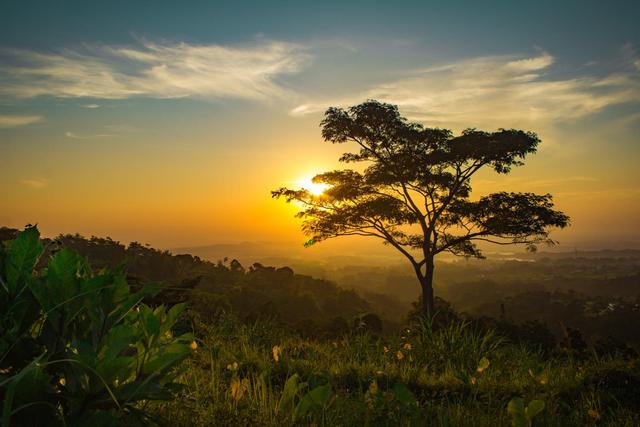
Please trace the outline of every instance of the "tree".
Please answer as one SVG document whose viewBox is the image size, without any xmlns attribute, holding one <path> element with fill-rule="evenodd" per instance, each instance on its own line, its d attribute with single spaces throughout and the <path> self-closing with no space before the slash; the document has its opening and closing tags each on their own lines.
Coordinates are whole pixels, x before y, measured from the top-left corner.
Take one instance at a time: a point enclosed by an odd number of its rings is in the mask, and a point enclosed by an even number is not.
<svg viewBox="0 0 640 427">
<path fill-rule="evenodd" d="M 411 263 L 422 290 L 422 308 L 425 316 L 432 317 L 434 310 L 433 278 L 434 274 L 434 256 L 443 252 L 469 257 L 484 258 L 476 243 L 482 241 L 501 245 L 524 244 L 533 251 L 538 243 L 554 243 L 549 237 L 549 228 L 568 226 L 569 217 L 553 208 L 551 194 L 499 192 L 471 200 L 471 177 L 484 167 L 490 168 L 499 174 L 508 174 L 514 166 L 520 166 L 527 155 L 535 152 L 540 140 L 535 133 L 509 129 L 490 132 L 468 129 L 455 137 L 450 130 L 424 127 L 416 123 L 411 123 L 401 116 L 396 106 L 371 100 L 348 109 L 328 108 L 321 123 L 323 140 L 333 143 L 354 143 L 358 148 L 356 152 L 343 154 L 339 161 L 347 163 L 363 163 L 362 172 L 349 169 L 329 171 L 314 176 L 313 183 L 326 183 L 328 188 L 319 196 L 303 188 L 296 190 L 281 188 L 271 193 L 274 198 L 283 198 L 288 202 L 297 202 L 302 208 L 296 216 L 303 219 L 302 230 L 310 237 L 306 245 L 341 236 L 369 236 L 379 238 L 399 251 Z"/>
</svg>

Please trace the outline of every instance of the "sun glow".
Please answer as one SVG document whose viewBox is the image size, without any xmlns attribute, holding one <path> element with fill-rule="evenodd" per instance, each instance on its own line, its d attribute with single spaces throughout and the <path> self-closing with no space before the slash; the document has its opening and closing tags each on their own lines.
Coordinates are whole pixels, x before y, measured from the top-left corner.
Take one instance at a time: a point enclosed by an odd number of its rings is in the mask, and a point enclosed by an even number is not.
<svg viewBox="0 0 640 427">
<path fill-rule="evenodd" d="M 311 178 L 302 179 L 297 181 L 298 185 L 303 188 L 310 192 L 312 195 L 317 196 L 321 195 L 324 191 L 331 187 L 330 185 L 323 183 L 314 183 Z"/>
</svg>

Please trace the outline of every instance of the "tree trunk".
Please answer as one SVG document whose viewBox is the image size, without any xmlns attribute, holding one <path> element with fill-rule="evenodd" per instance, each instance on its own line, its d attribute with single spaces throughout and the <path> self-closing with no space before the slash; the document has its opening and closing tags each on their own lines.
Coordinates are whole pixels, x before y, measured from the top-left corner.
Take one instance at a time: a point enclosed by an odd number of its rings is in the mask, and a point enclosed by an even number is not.
<svg viewBox="0 0 640 427">
<path fill-rule="evenodd" d="M 427 319 L 431 319 L 435 313 L 434 302 L 433 283 L 434 263 L 432 258 L 427 260 L 426 265 L 426 271 L 424 275 L 420 272 L 417 271 L 422 290 L 422 314 Z"/>
</svg>

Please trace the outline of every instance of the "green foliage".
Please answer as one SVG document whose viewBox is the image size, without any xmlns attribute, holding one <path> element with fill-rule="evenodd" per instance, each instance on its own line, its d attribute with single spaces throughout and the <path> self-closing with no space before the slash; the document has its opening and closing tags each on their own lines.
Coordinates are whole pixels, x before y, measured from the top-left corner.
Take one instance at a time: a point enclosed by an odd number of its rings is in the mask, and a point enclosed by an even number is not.
<svg viewBox="0 0 640 427">
<path fill-rule="evenodd" d="M 601 426 L 637 426 L 640 406 L 635 391 L 640 382 L 640 368 L 637 362 L 618 357 L 586 359 L 578 362 L 564 355 L 544 359 L 538 352 L 502 339 L 490 331 L 477 330 L 469 323 L 433 328 L 412 327 L 394 335 L 351 334 L 336 340 L 305 339 L 261 322 L 251 325 L 243 324 L 232 317 L 225 317 L 215 324 L 194 323 L 207 351 L 199 351 L 189 360 L 181 380 L 186 386 L 176 400 L 154 404 L 153 408 L 173 425 L 256 425 L 279 426 L 307 425 L 422 426 L 510 426 L 514 417 L 506 408 L 513 396 L 522 396 L 524 420 L 533 420 L 533 425 L 551 427 L 592 425 L 596 416 Z M 246 390 L 240 399 L 234 398 L 233 389 L 241 385 L 235 379 L 245 380 Z M 278 347 L 278 362 L 273 357 L 273 348 Z M 542 409 L 538 399 L 546 403 Z"/>
<path fill-rule="evenodd" d="M 412 392 L 404 385 L 399 383 L 396 383 L 393 388 L 393 393 L 395 398 L 411 415 L 416 416 L 418 415 L 418 402 L 416 398 Z"/>
<path fill-rule="evenodd" d="M 508 403 L 507 409 L 512 418 L 512 427 L 531 427 L 533 418 L 544 410 L 546 404 L 541 400 L 532 400 L 525 408 L 524 400 L 521 398 L 514 398 Z"/>
<path fill-rule="evenodd" d="M 296 422 L 311 416 L 315 419 L 320 418 L 324 410 L 329 404 L 331 398 L 334 394 L 330 384 L 321 385 L 314 388 L 300 397 L 301 393 L 309 384 L 305 382 L 302 382 L 298 374 L 293 374 L 286 381 L 275 412 L 285 415 L 289 415 L 292 422 Z"/>
<path fill-rule="evenodd" d="M 288 378 L 284 386 L 284 388 L 278 404 L 277 411 L 284 413 L 293 413 L 295 399 L 306 384 L 301 383 L 299 374 L 294 374 Z"/>
<path fill-rule="evenodd" d="M 180 386 L 174 381 L 179 372 L 175 367 L 192 352 L 193 335 L 189 333 L 174 337 L 172 331 L 185 306 L 177 305 L 168 310 L 163 305 L 154 309 L 140 302 L 143 298 L 157 293 L 158 286 L 147 286 L 132 294 L 122 270 L 103 270 L 95 274 L 85 258 L 67 247 L 55 252 L 42 269 L 35 269 L 44 251 L 36 227 L 28 227 L 13 241 L 7 242 L 0 252 L 0 394 L 3 398 L 2 425 L 29 424 L 46 419 L 49 424 L 93 424 L 99 420 L 101 425 L 112 424 L 125 415 L 144 417 L 137 405 L 139 401 L 171 398 Z"/>
<path fill-rule="evenodd" d="M 312 414 L 319 415 L 325 408 L 328 405 L 330 398 L 334 395 L 330 384 L 319 386 L 311 390 L 303 396 L 294 411 L 293 417 L 294 421 L 299 420 L 311 413 Z"/>
</svg>

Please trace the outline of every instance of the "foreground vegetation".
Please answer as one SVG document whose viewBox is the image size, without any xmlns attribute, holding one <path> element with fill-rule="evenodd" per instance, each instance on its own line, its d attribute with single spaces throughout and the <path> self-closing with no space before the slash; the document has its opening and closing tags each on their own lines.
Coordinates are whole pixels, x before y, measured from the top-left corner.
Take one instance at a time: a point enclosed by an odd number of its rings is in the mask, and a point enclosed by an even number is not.
<svg viewBox="0 0 640 427">
<path fill-rule="evenodd" d="M 636 350 L 619 342 L 593 347 L 581 340 L 578 332 L 567 327 L 565 339 L 558 344 L 541 324 L 514 325 L 504 321 L 463 319 L 444 304 L 432 324 L 412 316 L 397 330 L 385 333 L 376 316 L 361 315 L 327 329 L 303 329 L 266 309 L 262 316 L 239 316 L 233 305 L 214 305 L 215 310 L 207 310 L 206 292 L 199 290 L 187 298 L 188 286 L 162 292 L 157 285 L 128 284 L 123 268 L 93 270 L 85 258 L 58 241 L 43 247 L 36 229 L 31 226 L 11 241 L 4 242 L 0 251 L 1 306 L 0 315 L 0 396 L 3 400 L 2 425 L 233 425 L 510 426 L 634 426 L 640 424 L 640 367 Z M 284 283 L 283 291 L 299 287 L 291 271 L 257 267 L 247 272 L 235 266 L 217 265 L 219 275 L 247 281 L 252 287 L 276 276 Z M 305 279 L 310 288 L 320 295 L 324 282 Z M 211 268 L 209 263 L 188 259 L 197 266 Z M 211 282 L 225 290 L 223 279 Z M 149 257 L 140 257 L 137 266 L 149 261 Z M 158 254 L 152 250 L 140 249 L 141 254 Z M 278 306 L 278 313 L 286 312 L 287 306 Z"/>
<path fill-rule="evenodd" d="M 270 425 L 316 424 L 321 425 L 389 425 L 472 426 L 530 425 L 526 415 L 519 416 L 518 405 L 530 406 L 529 413 L 539 410 L 531 425 L 548 426 L 587 425 L 633 426 L 639 423 L 640 397 L 637 393 L 640 382 L 640 369 L 637 358 L 614 355 L 600 356 L 594 352 L 579 353 L 568 350 L 547 356 L 536 350 L 511 343 L 490 331 L 481 331 L 465 321 L 437 329 L 425 323 L 416 324 L 399 335 L 376 337 L 366 332 L 354 332 L 339 339 L 322 341 L 298 338 L 266 322 L 244 325 L 230 316 L 210 325 L 196 323 L 200 335 L 199 347 L 180 380 L 187 386 L 178 400 L 160 404 L 153 407 L 174 425 L 209 425 L 213 424 Z"/>
<path fill-rule="evenodd" d="M 40 270 L 36 268 L 44 251 L 37 229 L 29 227 L 15 239 L 0 249 L 0 394 L 2 400 L 2 426 L 19 425 L 119 425 L 126 421 L 144 423 L 149 416 L 140 405 L 150 400 L 171 398 L 181 386 L 175 380 L 180 371 L 176 368 L 196 347 L 191 333 L 177 334 L 177 321 L 185 306 L 179 304 L 167 309 L 162 305 L 152 308 L 141 301 L 159 292 L 158 286 L 146 286 L 137 292 L 131 292 L 123 271 L 102 270 L 96 274 L 85 259 L 69 248 L 56 248 Z"/>
</svg>

